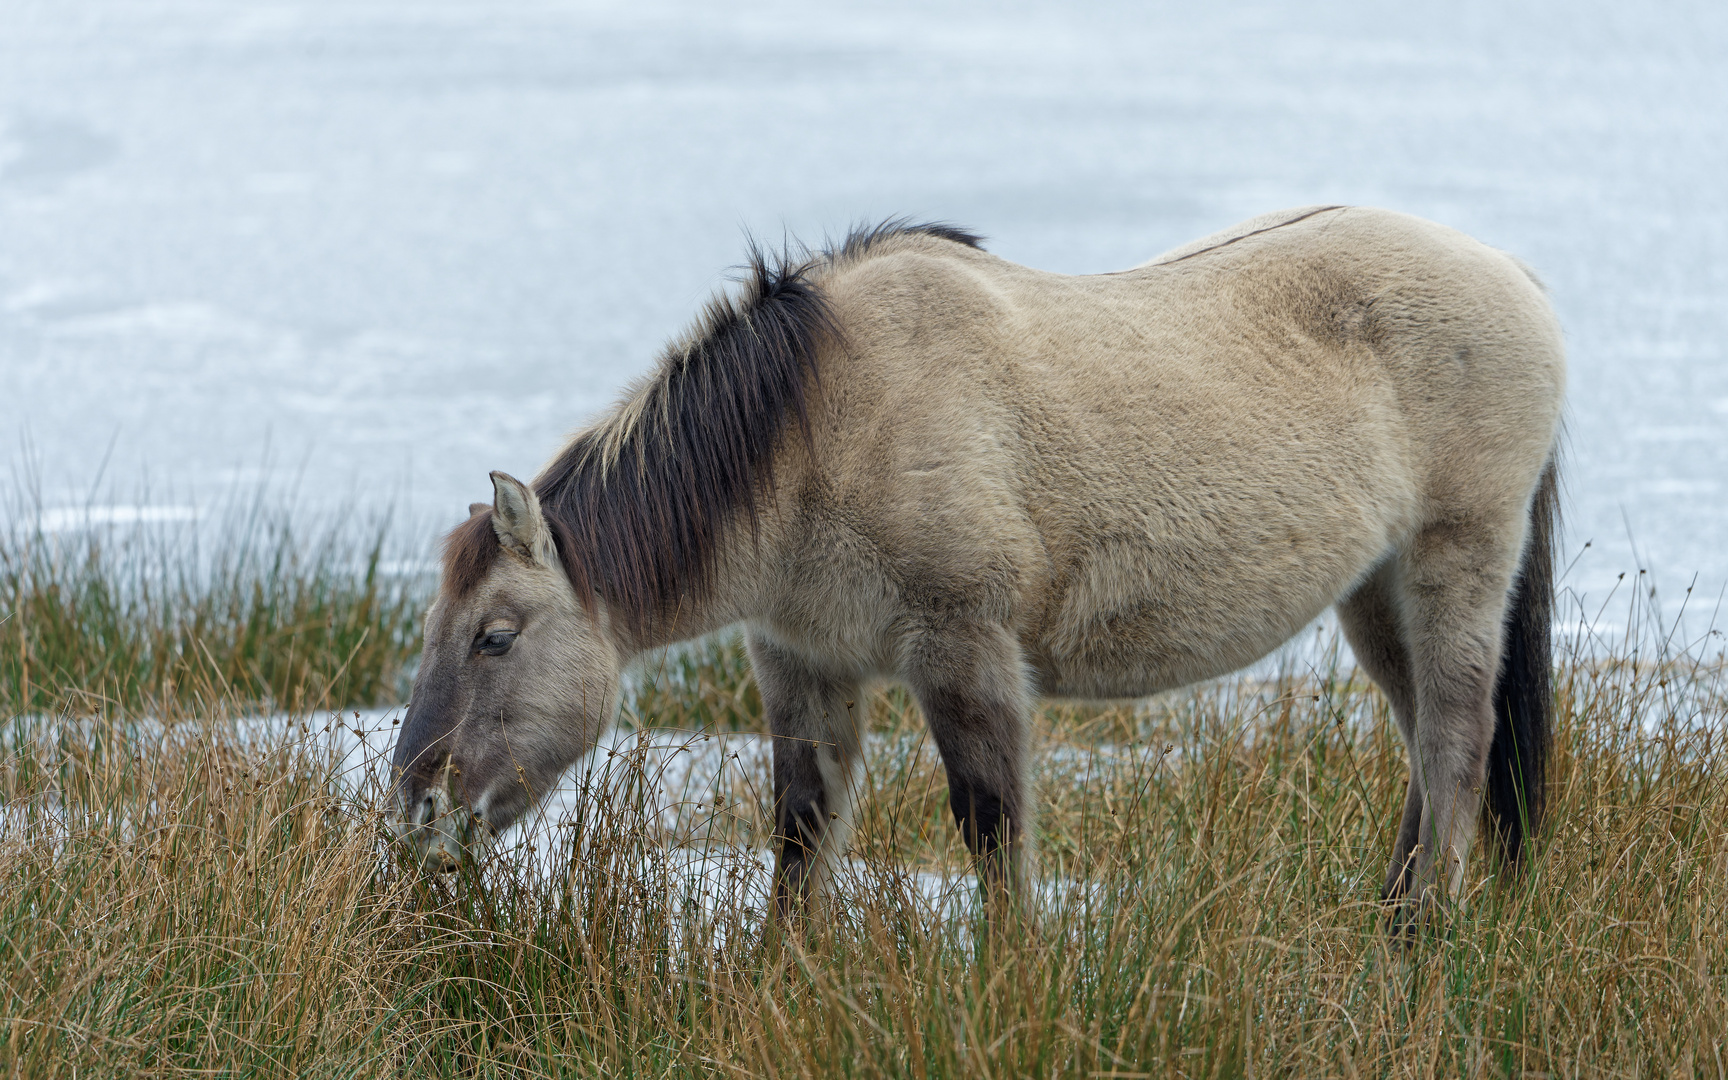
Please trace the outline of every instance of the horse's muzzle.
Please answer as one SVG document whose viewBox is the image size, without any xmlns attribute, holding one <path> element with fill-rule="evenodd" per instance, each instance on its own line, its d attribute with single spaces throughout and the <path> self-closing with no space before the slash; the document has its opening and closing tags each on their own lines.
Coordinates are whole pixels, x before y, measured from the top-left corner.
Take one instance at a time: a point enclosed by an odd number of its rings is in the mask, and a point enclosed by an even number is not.
<svg viewBox="0 0 1728 1080">
<path fill-rule="evenodd" d="M 471 838 L 489 839 L 492 831 L 476 821 L 468 810 L 453 800 L 447 784 L 435 782 L 421 789 L 403 788 L 394 825 L 398 836 L 406 843 L 422 870 L 430 872 L 451 873 L 458 869 L 468 852 Z"/>
</svg>

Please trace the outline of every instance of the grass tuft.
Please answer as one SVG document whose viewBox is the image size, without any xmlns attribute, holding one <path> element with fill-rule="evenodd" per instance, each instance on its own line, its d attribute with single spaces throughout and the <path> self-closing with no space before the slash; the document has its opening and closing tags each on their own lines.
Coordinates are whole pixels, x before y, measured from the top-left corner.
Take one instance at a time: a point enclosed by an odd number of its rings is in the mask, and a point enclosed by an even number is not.
<svg viewBox="0 0 1728 1080">
<path fill-rule="evenodd" d="M 418 651 L 419 620 L 429 584 L 425 574 L 388 574 L 385 530 L 358 538 L 337 527 L 307 542 L 285 522 L 249 521 L 225 533 L 229 538 L 215 554 L 205 558 L 190 530 L 100 527 L 45 534 L 26 515 L 0 534 L 0 710 L 88 715 L 109 708 L 135 713 L 177 705 L 242 703 L 290 711 L 384 703 L 405 697 L 408 668 Z"/>
</svg>

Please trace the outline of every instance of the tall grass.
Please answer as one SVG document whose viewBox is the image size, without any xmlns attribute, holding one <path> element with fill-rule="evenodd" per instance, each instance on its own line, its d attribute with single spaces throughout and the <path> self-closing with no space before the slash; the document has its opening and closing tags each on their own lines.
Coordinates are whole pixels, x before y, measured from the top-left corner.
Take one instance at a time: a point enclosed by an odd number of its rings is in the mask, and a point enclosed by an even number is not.
<svg viewBox="0 0 1728 1080">
<path fill-rule="evenodd" d="M 904 694 L 881 692 L 866 702 L 871 754 L 857 836 L 830 907 L 792 934 L 765 923 L 759 888 L 738 885 L 766 831 L 766 790 L 747 775 L 669 828 L 649 758 L 620 752 L 559 831 L 568 859 L 550 870 L 504 860 L 449 882 L 404 872 L 394 859 L 377 787 L 341 776 L 335 760 L 286 726 L 277 740 L 243 739 L 230 719 L 243 704 L 159 693 L 148 725 L 108 706 L 71 719 L 33 707 L 11 723 L 0 781 L 0 1066 L 16 1075 L 573 1076 L 1612 1076 L 1728 1074 L 1728 786 L 1721 665 L 1707 649 L 1636 620 L 1629 638 L 1575 641 L 1556 669 L 1559 712 L 1548 825 L 1525 873 L 1505 878 L 1483 857 L 1471 863 L 1466 905 L 1407 946 L 1387 940 L 1377 895 L 1407 771 L 1382 698 L 1348 669 L 1329 662 L 1209 685 L 1136 707 L 1040 713 L 1042 887 L 1023 920 L 985 927 L 966 897 L 932 904 L 928 875 L 965 873 L 939 765 Z M 735 643 L 667 661 L 633 706 L 644 722 L 701 731 L 759 722 Z M 709 850 L 723 873 L 693 884 L 688 861 L 720 814 L 736 818 L 735 848 Z M 334 644 L 313 670 L 335 671 L 345 659 Z"/>
<path fill-rule="evenodd" d="M 135 711 L 169 704 L 246 702 L 259 707 L 294 710 L 402 700 L 408 666 L 418 651 L 418 618 L 427 590 L 426 574 L 386 574 L 387 540 L 383 527 L 363 535 L 335 525 L 307 538 L 289 523 L 253 513 L 219 528 L 209 555 L 199 548 L 200 533 L 186 528 L 92 527 L 45 533 L 34 515 L 18 514 L 0 535 L 0 708 L 12 712 L 88 712 L 109 707 Z"/>
</svg>

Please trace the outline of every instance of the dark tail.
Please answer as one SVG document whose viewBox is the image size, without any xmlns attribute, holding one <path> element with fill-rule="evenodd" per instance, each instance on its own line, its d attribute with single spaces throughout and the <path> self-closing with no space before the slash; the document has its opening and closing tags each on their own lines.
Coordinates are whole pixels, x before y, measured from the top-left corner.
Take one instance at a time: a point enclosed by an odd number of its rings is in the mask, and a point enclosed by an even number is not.
<svg viewBox="0 0 1728 1080">
<path fill-rule="evenodd" d="M 1550 748 L 1553 710 L 1553 668 L 1551 631 L 1554 596 L 1554 548 L 1559 517 L 1557 463 L 1552 459 L 1544 470 L 1530 509 L 1529 533 L 1508 609 L 1502 662 L 1494 693 L 1496 726 L 1488 763 L 1488 785 L 1485 806 L 1505 865 L 1517 866 L 1527 841 L 1539 827 L 1544 806 L 1546 766 Z"/>
</svg>

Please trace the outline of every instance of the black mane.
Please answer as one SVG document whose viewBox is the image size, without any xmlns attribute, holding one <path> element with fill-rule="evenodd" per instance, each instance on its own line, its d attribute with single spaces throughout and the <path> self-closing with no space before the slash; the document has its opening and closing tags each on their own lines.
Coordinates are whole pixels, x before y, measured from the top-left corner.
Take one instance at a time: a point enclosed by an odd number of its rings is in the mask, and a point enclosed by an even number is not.
<svg viewBox="0 0 1728 1080">
<path fill-rule="evenodd" d="M 721 531 L 739 513 L 755 529 L 757 497 L 773 489 L 773 454 L 790 427 L 809 435 L 809 388 L 818 383 L 817 358 L 822 347 L 844 347 L 843 332 L 813 275 L 828 265 L 857 258 L 891 238 L 920 234 L 978 248 L 979 237 L 951 225 L 894 220 L 853 230 L 841 244 L 816 252 L 766 254 L 752 242 L 738 294 L 711 299 L 693 331 L 667 349 L 656 369 L 606 418 L 574 438 L 543 470 L 533 484 L 571 582 L 584 599 L 603 598 L 611 614 L 639 631 L 674 613 L 680 600 L 705 596 Z M 479 514 L 450 534 L 445 550 L 445 588 L 458 596 L 475 586 L 498 554 L 488 515 Z"/>
<path fill-rule="evenodd" d="M 914 235 L 929 236 L 981 250 L 984 238 L 958 226 L 944 222 L 915 223 L 904 217 L 888 219 L 874 226 L 856 225 L 838 246 L 830 244 L 825 254 L 829 259 L 848 259 L 861 257 L 881 242 L 903 236 Z"/>
</svg>

